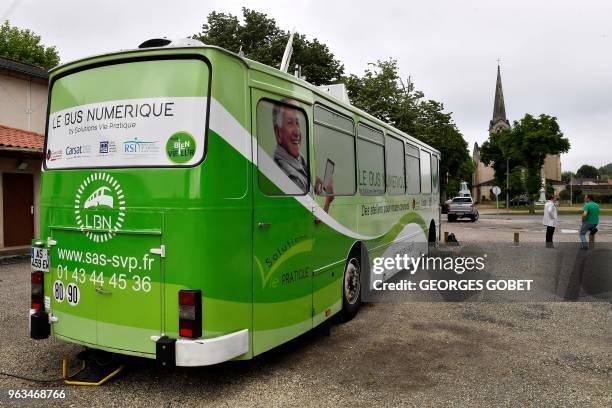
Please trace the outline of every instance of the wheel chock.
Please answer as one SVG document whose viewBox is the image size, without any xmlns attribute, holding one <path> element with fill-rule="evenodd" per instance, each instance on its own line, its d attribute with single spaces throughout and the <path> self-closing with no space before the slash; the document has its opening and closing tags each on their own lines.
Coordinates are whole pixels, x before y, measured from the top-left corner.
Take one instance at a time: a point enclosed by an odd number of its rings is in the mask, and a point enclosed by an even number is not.
<svg viewBox="0 0 612 408">
<path fill-rule="evenodd" d="M 112 361 L 106 364 L 100 364 L 93 359 L 87 360 L 83 360 L 80 368 L 75 372 L 71 374 L 68 373 L 68 358 L 64 356 L 62 366 L 62 377 L 66 385 L 93 386 L 99 386 L 105 383 L 117 375 L 124 369 L 124 365 Z"/>
</svg>

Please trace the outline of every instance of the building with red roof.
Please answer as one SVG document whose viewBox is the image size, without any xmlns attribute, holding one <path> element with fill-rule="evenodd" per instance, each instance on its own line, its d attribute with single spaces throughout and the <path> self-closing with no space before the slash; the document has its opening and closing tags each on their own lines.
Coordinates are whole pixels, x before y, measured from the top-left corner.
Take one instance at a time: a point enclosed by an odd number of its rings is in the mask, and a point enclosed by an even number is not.
<svg viewBox="0 0 612 408">
<path fill-rule="evenodd" d="M 10 59 L 0 57 L 0 252 L 29 250 L 32 238 L 38 235 L 38 201 L 39 183 L 44 147 L 44 136 L 48 89 L 48 72 L 41 68 Z"/>
</svg>

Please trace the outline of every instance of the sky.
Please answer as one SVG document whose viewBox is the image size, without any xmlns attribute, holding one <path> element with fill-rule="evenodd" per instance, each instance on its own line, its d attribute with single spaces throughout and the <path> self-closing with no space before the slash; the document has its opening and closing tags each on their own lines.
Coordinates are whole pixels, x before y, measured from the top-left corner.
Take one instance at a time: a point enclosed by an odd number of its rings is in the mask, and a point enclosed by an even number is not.
<svg viewBox="0 0 612 408">
<path fill-rule="evenodd" d="M 567 1 L 563 0 L 472 0 L 378 1 L 318 0 L 295 2 L 272 0 L 233 1 L 101 0 L 3 0 L 0 4 L 0 22 L 8 18 L 12 25 L 32 30 L 42 37 L 43 44 L 56 46 L 63 62 L 105 52 L 136 48 L 144 40 L 158 37 L 179 38 L 199 33 L 210 11 L 227 12 L 240 16 L 242 6 L 265 13 L 284 29 L 292 29 L 327 44 L 336 57 L 344 63 L 346 73 L 361 75 L 370 63 L 391 58 L 398 60 L 400 76 L 405 80 L 410 76 L 416 87 L 429 98 L 443 102 L 446 110 L 452 112 L 455 122 L 469 144 L 470 154 L 475 141 L 481 144 L 488 138 L 488 124 L 492 116 L 497 64 L 500 60 L 507 116 L 511 122 L 529 113 L 536 115 L 543 113 L 557 117 L 562 130 L 571 143 L 571 151 L 561 157 L 563 171 L 576 171 L 583 163 L 599 166 L 612 162 L 612 131 L 608 126 L 612 120 L 612 3 L 606 0 Z"/>
</svg>

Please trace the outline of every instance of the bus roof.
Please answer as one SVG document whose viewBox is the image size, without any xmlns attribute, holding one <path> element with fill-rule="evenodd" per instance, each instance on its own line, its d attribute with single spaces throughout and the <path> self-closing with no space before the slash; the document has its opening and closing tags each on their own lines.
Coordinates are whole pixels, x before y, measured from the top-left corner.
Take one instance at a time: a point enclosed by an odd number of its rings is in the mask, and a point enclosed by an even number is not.
<svg viewBox="0 0 612 408">
<path fill-rule="evenodd" d="M 306 88 L 318 96 L 344 108 L 364 118 L 373 123 L 382 127 L 396 135 L 400 135 L 406 138 L 412 143 L 428 149 L 440 155 L 438 150 L 408 134 L 392 126 L 364 111 L 352 105 L 338 99 L 327 92 L 322 90 L 316 86 L 306 81 L 288 73 L 283 72 L 278 69 L 269 66 L 256 61 L 241 57 L 232 53 L 231 54 L 241 59 L 247 64 L 250 69 L 256 70 L 271 75 L 276 76 Z"/>
<path fill-rule="evenodd" d="M 404 132 L 399 130 L 366 112 L 350 104 L 348 104 L 336 98 L 312 84 L 291 74 L 283 72 L 278 69 L 250 59 L 246 58 L 224 48 L 211 45 L 205 45 L 201 46 L 169 47 L 166 46 L 124 50 L 90 56 L 74 60 L 58 66 L 48 71 L 51 77 L 58 72 L 78 66 L 86 65 L 90 60 L 114 56 L 129 54 L 145 54 L 151 51 L 172 51 L 177 54 L 196 49 L 210 49 L 219 51 L 243 62 L 248 69 L 254 70 L 281 78 L 307 89 L 317 96 L 326 100 L 358 115 L 394 134 L 402 136 L 412 143 L 416 144 L 440 155 L 439 151 L 431 146 Z"/>
</svg>

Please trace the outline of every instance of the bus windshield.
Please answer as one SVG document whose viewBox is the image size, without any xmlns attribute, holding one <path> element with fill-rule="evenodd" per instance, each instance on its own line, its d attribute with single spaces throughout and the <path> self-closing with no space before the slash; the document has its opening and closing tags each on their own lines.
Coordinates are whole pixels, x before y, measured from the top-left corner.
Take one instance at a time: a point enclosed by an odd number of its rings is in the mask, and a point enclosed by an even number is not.
<svg viewBox="0 0 612 408">
<path fill-rule="evenodd" d="M 60 77 L 51 84 L 45 162 L 45 169 L 99 168 L 110 167 L 146 167 L 191 166 L 201 162 L 204 154 L 210 67 L 201 59 L 159 59 L 145 61 L 117 63 L 80 70 Z"/>
</svg>

